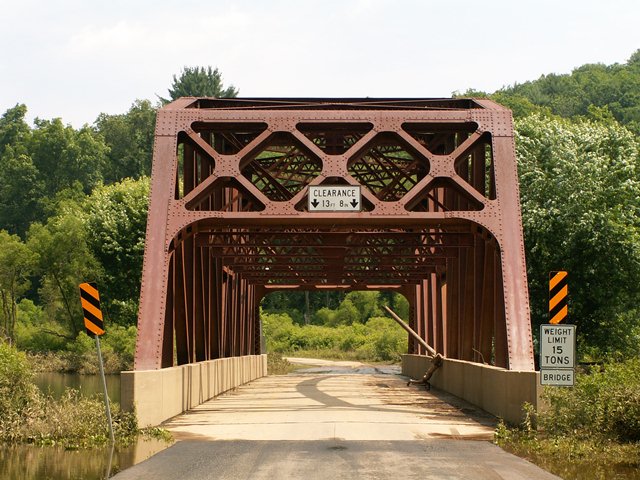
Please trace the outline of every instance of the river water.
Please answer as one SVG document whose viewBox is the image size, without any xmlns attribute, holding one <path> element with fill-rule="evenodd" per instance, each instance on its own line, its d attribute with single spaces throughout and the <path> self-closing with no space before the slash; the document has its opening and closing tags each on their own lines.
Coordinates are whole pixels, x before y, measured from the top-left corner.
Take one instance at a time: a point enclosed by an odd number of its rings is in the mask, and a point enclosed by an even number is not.
<svg viewBox="0 0 640 480">
<path fill-rule="evenodd" d="M 66 450 L 61 447 L 38 447 L 27 445 L 0 447 L 0 479 L 23 480 L 96 480 L 106 479 L 125 469 L 146 459 L 169 446 L 166 442 L 154 439 L 140 440 L 127 448 L 118 448 L 112 451 L 111 447 L 83 450 Z"/>
<path fill-rule="evenodd" d="M 37 447 L 29 445 L 0 446 L 0 479 L 23 480 L 91 480 L 106 479 L 125 469 L 146 459 L 169 446 L 166 442 L 154 439 L 141 439 L 127 447 L 120 447 L 113 449 L 109 446 L 101 448 L 82 450 L 66 450 L 61 447 Z M 59 399 L 67 387 L 80 390 L 85 396 L 102 395 L 102 383 L 98 375 L 67 374 L 46 372 L 36 375 L 35 382 L 42 391 Z M 107 375 L 106 380 L 110 401 L 120 403 L 120 375 Z"/>
<path fill-rule="evenodd" d="M 34 381 L 43 393 L 52 395 L 54 398 L 59 399 L 67 388 L 71 388 L 79 390 L 84 396 L 91 396 L 99 394 L 102 399 L 103 391 L 102 382 L 99 375 L 84 375 L 68 373 L 46 372 L 42 372 L 35 375 Z M 111 403 L 112 402 L 120 403 L 120 374 L 105 375 L 107 385 L 107 389 Z"/>
</svg>

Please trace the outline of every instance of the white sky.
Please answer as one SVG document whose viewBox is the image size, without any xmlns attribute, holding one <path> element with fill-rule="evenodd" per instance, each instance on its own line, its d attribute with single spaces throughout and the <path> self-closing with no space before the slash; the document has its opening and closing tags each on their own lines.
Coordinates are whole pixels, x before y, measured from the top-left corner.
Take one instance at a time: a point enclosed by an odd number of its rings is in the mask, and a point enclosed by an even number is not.
<svg viewBox="0 0 640 480">
<path fill-rule="evenodd" d="M 99 113 L 124 113 L 136 98 L 156 100 L 156 94 L 166 96 L 173 77 L 185 66 L 218 66 L 225 82 L 239 88 L 241 96 L 350 96 L 445 97 L 468 88 L 492 91 L 509 84 L 535 79 L 545 73 L 566 73 L 585 63 L 624 63 L 640 45 L 640 0 L 437 0 L 206 0 L 0 0 L 0 114 L 17 103 L 26 103 L 30 119 L 59 117 L 75 126 L 93 122 Z"/>
</svg>

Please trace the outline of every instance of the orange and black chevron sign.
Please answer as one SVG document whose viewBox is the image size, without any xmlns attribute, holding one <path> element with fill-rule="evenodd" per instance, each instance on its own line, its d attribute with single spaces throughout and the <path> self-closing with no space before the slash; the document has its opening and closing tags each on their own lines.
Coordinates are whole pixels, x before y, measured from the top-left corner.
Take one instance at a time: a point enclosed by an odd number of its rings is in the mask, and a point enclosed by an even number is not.
<svg viewBox="0 0 640 480">
<path fill-rule="evenodd" d="M 568 273 L 565 271 L 556 271 L 550 272 L 549 285 L 549 320 L 551 324 L 558 324 L 567 317 L 568 311 Z"/>
<path fill-rule="evenodd" d="M 79 285 L 80 289 L 81 302 L 83 310 L 85 327 L 88 335 L 92 337 L 96 335 L 100 336 L 105 333 L 102 313 L 100 307 L 100 300 L 96 282 L 90 282 L 88 283 L 83 283 Z"/>
</svg>

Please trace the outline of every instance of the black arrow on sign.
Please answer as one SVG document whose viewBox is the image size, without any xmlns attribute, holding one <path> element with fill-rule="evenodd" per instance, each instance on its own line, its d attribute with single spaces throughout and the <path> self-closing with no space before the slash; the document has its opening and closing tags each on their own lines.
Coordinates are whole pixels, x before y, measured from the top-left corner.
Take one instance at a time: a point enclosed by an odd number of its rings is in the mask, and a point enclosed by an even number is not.
<svg viewBox="0 0 640 480">
<path fill-rule="evenodd" d="M 316 208 L 319 204 L 320 202 L 316 199 L 314 199 L 311 203 L 314 208 Z"/>
<path fill-rule="evenodd" d="M 355 208 L 356 208 L 358 204 L 358 200 L 357 202 L 354 198 L 354 200 L 352 200 L 351 205 Z"/>
</svg>

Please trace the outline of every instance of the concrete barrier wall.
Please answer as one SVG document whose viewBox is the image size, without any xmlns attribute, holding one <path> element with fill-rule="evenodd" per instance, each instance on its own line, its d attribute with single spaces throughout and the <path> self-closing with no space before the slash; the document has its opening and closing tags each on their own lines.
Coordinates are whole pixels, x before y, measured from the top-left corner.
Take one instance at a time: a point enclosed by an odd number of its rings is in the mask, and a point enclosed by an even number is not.
<svg viewBox="0 0 640 480">
<path fill-rule="evenodd" d="M 124 411 L 136 411 L 139 427 L 157 426 L 164 421 L 188 410 L 224 392 L 256 379 L 267 375 L 267 355 L 251 355 L 247 356 L 225 358 L 156 370 L 126 371 L 121 373 L 121 405 Z"/>
<path fill-rule="evenodd" d="M 537 408 L 540 404 L 541 387 L 539 381 L 539 373 L 534 371 L 516 371 L 465 361 L 449 359 L 443 359 L 443 364 L 432 376 L 430 382 L 433 386 L 461 398 L 510 423 L 520 423 L 523 418 L 522 406 L 526 401 Z M 416 355 L 402 355 L 402 374 L 415 379 L 421 379 L 432 364 L 428 357 Z"/>
</svg>

